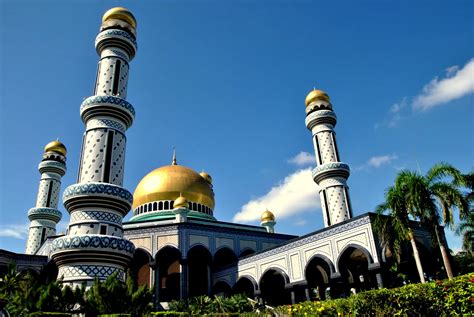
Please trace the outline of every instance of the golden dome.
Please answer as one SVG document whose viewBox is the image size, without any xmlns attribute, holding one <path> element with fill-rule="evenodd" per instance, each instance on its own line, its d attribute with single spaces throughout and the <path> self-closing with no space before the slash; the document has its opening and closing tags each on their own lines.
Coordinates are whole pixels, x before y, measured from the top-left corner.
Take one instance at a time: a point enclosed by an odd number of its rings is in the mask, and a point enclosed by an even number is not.
<svg viewBox="0 0 474 317">
<path fill-rule="evenodd" d="M 262 213 L 261 218 L 261 222 L 274 221 L 275 221 L 275 217 L 274 215 L 271 211 L 267 210 L 266 211 Z"/>
<path fill-rule="evenodd" d="M 321 90 L 313 89 L 307 96 L 305 100 L 305 105 L 308 106 L 314 101 L 320 100 L 328 102 L 330 102 L 330 98 L 329 98 L 328 94 Z"/>
<path fill-rule="evenodd" d="M 134 195 L 133 209 L 143 204 L 156 201 L 165 200 L 175 200 L 181 196 L 185 196 L 189 201 L 196 202 L 214 209 L 215 204 L 213 191 L 209 183 L 199 174 L 190 168 L 179 165 L 169 165 L 155 169 L 144 177 L 135 189 Z"/>
<path fill-rule="evenodd" d="M 58 139 L 47 144 L 44 148 L 44 152 L 55 152 L 64 156 L 66 156 L 67 152 L 65 145 L 60 142 L 59 141 Z"/>
<path fill-rule="evenodd" d="M 113 8 L 108 10 L 103 16 L 102 21 L 103 23 L 111 19 L 115 19 L 123 21 L 127 23 L 134 29 L 136 29 L 137 23 L 135 18 L 131 12 L 127 9 L 122 7 L 115 7 Z"/>
<path fill-rule="evenodd" d="M 200 173 L 200 176 L 205 179 L 208 183 L 212 184 L 212 177 L 207 173 L 203 171 L 203 172 Z"/>
<path fill-rule="evenodd" d="M 188 202 L 186 198 L 182 196 L 179 196 L 174 202 L 174 209 L 179 208 L 189 208 Z"/>
</svg>

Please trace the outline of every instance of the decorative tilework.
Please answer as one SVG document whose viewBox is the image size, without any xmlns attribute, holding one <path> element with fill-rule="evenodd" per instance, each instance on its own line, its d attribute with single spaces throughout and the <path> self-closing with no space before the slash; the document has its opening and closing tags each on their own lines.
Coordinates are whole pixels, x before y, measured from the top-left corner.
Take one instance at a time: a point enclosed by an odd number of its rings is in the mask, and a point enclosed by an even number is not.
<svg viewBox="0 0 474 317">
<path fill-rule="evenodd" d="M 41 216 L 45 216 L 45 218 L 56 222 L 59 222 L 62 217 L 62 213 L 58 210 L 51 208 L 31 208 L 28 212 L 28 216 L 30 219 L 35 218 L 40 218 Z"/>
<path fill-rule="evenodd" d="M 81 112 L 85 107 L 93 105 L 108 104 L 120 106 L 135 115 L 135 111 L 133 107 L 129 102 L 124 99 L 118 97 L 107 95 L 102 95 L 100 96 L 92 96 L 85 99 L 82 103 L 80 108 Z"/>
<path fill-rule="evenodd" d="M 94 278 L 96 277 L 104 279 L 116 272 L 119 272 L 117 276 L 120 280 L 125 281 L 125 274 L 124 270 L 115 267 L 111 267 L 102 265 L 76 265 L 74 266 L 63 266 L 59 268 L 58 273 L 58 277 L 64 277 L 65 280 L 76 278 L 88 278 L 86 277 Z"/>
<path fill-rule="evenodd" d="M 125 132 L 125 126 L 117 121 L 105 119 L 91 119 L 88 123 L 88 129 L 99 128 L 112 128 L 117 130 L 123 133 Z"/>
<path fill-rule="evenodd" d="M 100 220 L 112 222 L 120 224 L 122 223 L 122 216 L 120 216 L 114 213 L 101 211 L 89 211 L 85 212 L 81 211 L 74 211 L 70 216 L 70 222 L 72 223 L 77 222 L 83 220 Z"/>
<path fill-rule="evenodd" d="M 370 218 L 371 217 L 368 216 L 352 221 L 346 224 L 338 225 L 334 227 L 331 227 L 320 232 L 311 235 L 283 245 L 255 255 L 243 259 L 239 261 L 239 265 L 242 264 L 246 264 L 254 262 L 258 260 L 288 251 L 319 240 L 333 236 L 339 233 L 344 232 L 357 227 L 360 227 L 370 222 Z"/>
<path fill-rule="evenodd" d="M 97 44 L 97 43 L 105 38 L 110 37 L 122 37 L 128 40 L 136 47 L 137 47 L 137 43 L 135 37 L 127 32 L 120 30 L 106 30 L 102 32 L 96 37 L 96 46 Z"/>
<path fill-rule="evenodd" d="M 102 183 L 87 183 L 83 184 L 74 184 L 66 188 L 63 195 L 63 200 L 66 200 L 71 197 L 79 195 L 90 194 L 101 194 L 111 196 L 118 197 L 127 201 L 131 204 L 133 203 L 133 195 L 127 190 L 121 187 L 115 185 Z"/>
<path fill-rule="evenodd" d="M 124 251 L 133 254 L 135 248 L 133 244 L 129 241 L 125 239 L 110 236 L 88 235 L 81 236 L 65 236 L 58 238 L 54 240 L 51 246 L 51 251 L 56 252 L 60 250 L 73 249 L 83 249 L 87 248 L 100 249 L 110 249 L 120 251 Z"/>
</svg>

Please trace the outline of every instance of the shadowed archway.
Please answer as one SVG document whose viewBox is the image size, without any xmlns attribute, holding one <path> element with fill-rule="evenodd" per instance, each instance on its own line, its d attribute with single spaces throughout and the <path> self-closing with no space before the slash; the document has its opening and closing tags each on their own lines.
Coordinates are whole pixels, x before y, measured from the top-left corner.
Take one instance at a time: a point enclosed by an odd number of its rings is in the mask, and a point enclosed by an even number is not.
<svg viewBox="0 0 474 317">
<path fill-rule="evenodd" d="M 272 306 L 276 306 L 291 303 L 291 298 L 290 293 L 285 287 L 289 281 L 288 277 L 284 272 L 279 269 L 268 269 L 263 275 L 260 280 L 260 285 L 261 295 L 265 303 Z"/>
</svg>

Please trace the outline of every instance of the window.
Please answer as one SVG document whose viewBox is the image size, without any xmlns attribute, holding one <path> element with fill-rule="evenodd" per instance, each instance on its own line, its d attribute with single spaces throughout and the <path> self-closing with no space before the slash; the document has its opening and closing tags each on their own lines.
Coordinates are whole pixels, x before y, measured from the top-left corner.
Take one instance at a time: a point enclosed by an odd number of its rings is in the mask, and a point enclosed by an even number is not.
<svg viewBox="0 0 474 317">
<path fill-rule="evenodd" d="M 100 234 L 102 235 L 106 235 L 107 233 L 107 225 L 101 225 L 100 228 Z"/>
</svg>

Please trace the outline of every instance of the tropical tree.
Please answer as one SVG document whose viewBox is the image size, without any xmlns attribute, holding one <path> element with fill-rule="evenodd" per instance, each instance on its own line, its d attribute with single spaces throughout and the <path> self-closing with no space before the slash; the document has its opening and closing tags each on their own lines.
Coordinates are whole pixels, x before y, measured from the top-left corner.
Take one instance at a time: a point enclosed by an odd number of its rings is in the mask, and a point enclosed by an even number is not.
<svg viewBox="0 0 474 317">
<path fill-rule="evenodd" d="M 411 200 L 407 198 L 412 196 L 413 188 L 415 184 L 411 183 L 413 173 L 408 171 L 402 171 L 397 176 L 395 180 L 395 184 L 387 189 L 385 195 L 385 201 L 376 207 L 376 212 L 379 216 L 387 213 L 390 217 L 390 226 L 393 228 L 391 237 L 387 237 L 381 236 L 382 240 L 386 243 L 390 242 L 392 248 L 398 260 L 400 259 L 401 247 L 404 241 L 410 241 L 419 277 L 421 282 L 425 283 L 422 264 L 419 255 L 418 249 L 416 243 L 410 218 L 416 219 L 420 215 L 419 210 L 425 210 L 421 208 L 419 200 Z M 388 220 L 383 221 L 380 216 L 378 222 L 382 224 L 378 231 L 382 233 L 388 231 L 383 231 L 383 227 L 387 228 Z"/>
<path fill-rule="evenodd" d="M 462 222 L 460 224 L 456 232 L 463 235 L 463 248 L 466 252 L 473 253 L 474 251 L 474 172 L 468 173 L 470 174 L 463 175 L 463 184 L 468 190 L 465 196 L 465 198 L 469 207 L 466 217 L 461 217 Z"/>
<path fill-rule="evenodd" d="M 465 183 L 465 179 L 459 170 L 448 164 L 444 163 L 440 163 L 435 165 L 429 170 L 424 178 L 419 181 L 425 182 L 426 190 L 433 201 L 432 205 L 427 205 L 425 211 L 421 218 L 432 226 L 442 257 L 444 266 L 446 270 L 448 278 L 452 278 L 453 276 L 451 265 L 444 237 L 444 230 L 443 225 L 451 229 L 454 224 L 454 210 L 458 209 L 461 219 L 465 218 L 468 212 L 468 205 L 464 196 L 460 189 L 463 183 Z"/>
</svg>

